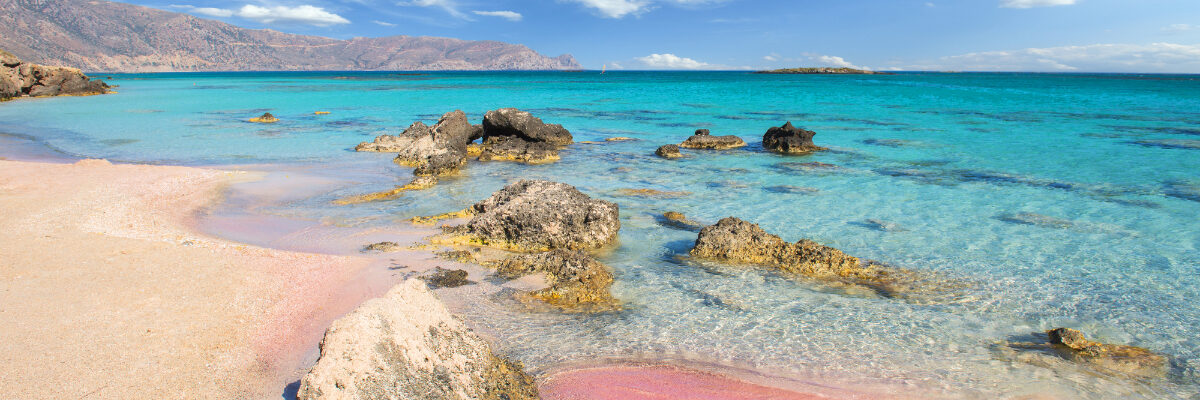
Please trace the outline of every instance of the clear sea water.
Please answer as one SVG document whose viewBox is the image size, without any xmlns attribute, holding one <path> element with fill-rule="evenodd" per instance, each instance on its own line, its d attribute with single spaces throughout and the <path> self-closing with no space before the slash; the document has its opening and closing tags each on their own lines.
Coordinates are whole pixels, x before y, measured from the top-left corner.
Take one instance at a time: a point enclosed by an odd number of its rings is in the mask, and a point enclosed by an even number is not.
<svg viewBox="0 0 1200 400">
<path fill-rule="evenodd" d="M 566 182 L 621 206 L 620 247 L 600 257 L 617 273 L 613 293 L 629 306 L 623 313 L 587 316 L 522 312 L 497 301 L 479 301 L 460 308 L 472 325 L 497 337 L 502 349 L 537 370 L 600 358 L 666 357 L 749 368 L 794 379 L 884 384 L 947 396 L 988 398 L 1046 392 L 1069 398 L 1198 398 L 1200 386 L 1200 150 L 1200 118 L 1200 78 L 1189 75 L 909 74 L 890 76 L 757 75 L 735 72 L 503 73 L 263 73 L 112 75 L 117 95 L 24 100 L 0 104 L 0 132 L 29 139 L 70 155 L 134 162 L 194 165 L 266 165 L 314 170 L 337 183 L 329 189 L 279 205 L 272 213 L 353 226 L 396 225 L 408 217 L 462 209 L 518 178 L 542 178 Z M 391 164 L 387 155 L 354 153 L 351 147 L 382 133 L 398 133 L 415 120 L 431 123 L 444 112 L 462 108 L 477 123 L 485 111 L 514 106 L 568 128 L 579 142 L 624 135 L 636 141 L 572 145 L 555 164 L 471 163 L 463 176 L 391 201 L 348 207 L 330 206 L 331 198 L 389 188 L 410 178 L 408 169 Z M 918 302 L 884 298 L 771 274 L 682 261 L 696 234 L 660 226 L 655 215 L 674 210 L 707 224 L 731 215 L 755 222 L 788 240 L 811 239 L 857 256 L 968 282 L 967 288 L 949 298 Z M 994 342 L 1032 340 L 1030 333 L 1060 326 L 1076 327 L 1102 341 L 1142 346 L 1171 356 L 1172 371 L 1166 378 L 1145 380 L 1105 377 L 1061 361 L 1013 359 L 994 349 Z M 817 131 L 816 142 L 832 150 L 809 156 L 780 156 L 761 151 L 762 132 L 786 121 Z M 659 145 L 680 142 L 698 128 L 741 136 L 751 145 L 734 151 L 686 151 L 688 159 L 668 161 L 652 155 Z M 622 187 L 690 192 L 673 199 L 618 196 Z M 268 110 L 283 121 L 269 126 L 243 122 Z M 1049 223 L 1026 224 L 1005 217 L 1030 212 Z M 805 168 L 808 162 L 835 164 L 833 169 Z"/>
</svg>

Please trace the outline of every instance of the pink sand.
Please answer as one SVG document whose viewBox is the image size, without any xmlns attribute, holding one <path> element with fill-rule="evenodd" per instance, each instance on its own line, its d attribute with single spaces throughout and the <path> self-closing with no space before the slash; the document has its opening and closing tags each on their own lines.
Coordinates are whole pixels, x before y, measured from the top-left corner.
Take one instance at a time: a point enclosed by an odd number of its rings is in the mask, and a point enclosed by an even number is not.
<svg viewBox="0 0 1200 400">
<path fill-rule="evenodd" d="M 751 383 L 712 373 L 692 370 L 671 366 L 613 366 L 572 370 L 556 374 L 550 377 L 540 388 L 543 400 L 601 400 L 640 399 L 669 400 L 678 399 L 701 400 L 749 400 L 820 399 L 837 398 L 820 394 L 795 392 Z"/>
</svg>

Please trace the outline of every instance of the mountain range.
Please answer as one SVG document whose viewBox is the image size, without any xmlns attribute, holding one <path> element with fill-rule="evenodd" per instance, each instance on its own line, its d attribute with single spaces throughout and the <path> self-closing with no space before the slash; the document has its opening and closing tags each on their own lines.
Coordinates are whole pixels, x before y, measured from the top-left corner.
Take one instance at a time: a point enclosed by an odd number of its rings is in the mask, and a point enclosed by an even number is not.
<svg viewBox="0 0 1200 400">
<path fill-rule="evenodd" d="M 549 70 L 582 68 L 570 54 L 547 58 L 523 45 L 491 41 L 469 41 L 449 38 L 398 36 L 344 40 L 245 28 L 183 14 L 129 4 L 94 0 L 0 0 L 0 47 L 25 60 L 42 64 L 72 66 L 88 71 L 118 72 L 301 70 Z"/>
</svg>

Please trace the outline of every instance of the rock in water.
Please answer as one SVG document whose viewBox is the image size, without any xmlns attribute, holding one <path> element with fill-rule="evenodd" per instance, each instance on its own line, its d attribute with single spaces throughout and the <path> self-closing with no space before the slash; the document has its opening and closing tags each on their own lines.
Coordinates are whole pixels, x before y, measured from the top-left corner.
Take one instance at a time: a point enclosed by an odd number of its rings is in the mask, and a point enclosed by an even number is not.
<svg viewBox="0 0 1200 400">
<path fill-rule="evenodd" d="M 662 215 L 661 223 L 666 226 L 678 229 L 690 231 L 700 231 L 704 226 L 698 222 L 688 219 L 683 213 L 672 211 L 670 211 L 663 214 Z"/>
<path fill-rule="evenodd" d="M 809 277 L 853 284 L 870 288 L 886 296 L 905 296 L 940 292 L 951 286 L 935 282 L 929 282 L 924 274 L 871 262 L 864 262 L 837 249 L 804 239 L 789 244 L 778 236 L 767 233 L 757 225 L 732 217 L 721 219 L 717 224 L 705 227 L 701 230 L 690 254 L 695 257 L 737 264 L 753 264 L 775 268 L 786 272 Z"/>
<path fill-rule="evenodd" d="M 1082 332 L 1067 328 L 1056 328 L 1046 332 L 1049 337 L 1050 344 L 1055 351 L 1066 359 L 1085 364 L 1105 370 L 1126 374 L 1149 377 L 1162 376 L 1167 371 L 1167 358 L 1146 349 L 1132 346 L 1107 344 L 1087 340 Z"/>
<path fill-rule="evenodd" d="M 546 124 L 540 119 L 527 112 L 512 108 L 503 108 L 497 110 L 493 110 L 486 113 L 483 120 L 483 138 L 503 136 L 517 137 L 529 142 L 542 142 L 557 146 L 564 146 L 573 143 L 573 138 L 569 131 L 557 124 Z"/>
<path fill-rule="evenodd" d="M 298 398 L 304 400 L 333 399 L 425 399 L 451 400 L 482 399 L 534 400 L 538 398 L 537 388 L 533 379 L 523 371 L 521 364 L 512 362 L 494 354 L 487 343 L 456 320 L 424 283 L 418 280 L 409 280 L 395 287 L 384 297 L 367 301 L 354 311 L 333 323 L 321 341 L 319 361 L 301 381 Z"/>
<path fill-rule="evenodd" d="M 672 159 L 679 158 L 683 157 L 678 145 L 670 144 L 659 147 L 655 152 L 656 155 L 663 158 Z"/>
<path fill-rule="evenodd" d="M 513 279 L 530 274 L 545 273 L 548 288 L 531 292 L 526 295 L 567 311 L 580 311 L 587 312 L 606 311 L 619 308 L 619 302 L 611 296 L 610 289 L 613 279 L 612 273 L 608 267 L 582 252 L 557 249 L 545 253 L 517 256 L 500 261 L 495 265 L 498 275 L 507 279 Z"/>
<path fill-rule="evenodd" d="M 452 270 L 445 269 L 438 267 L 432 275 L 420 278 L 427 282 L 433 288 L 453 288 L 475 283 L 468 280 L 468 273 L 462 269 Z"/>
<path fill-rule="evenodd" d="M 715 149 L 717 150 L 737 148 L 746 146 L 746 143 L 739 137 L 731 135 L 723 136 L 712 136 L 708 129 L 699 129 L 690 137 L 677 146 L 684 148 L 701 149 Z"/>
<path fill-rule="evenodd" d="M 513 161 L 531 164 L 542 164 L 556 161 L 560 159 L 557 146 L 544 142 L 530 142 L 514 136 L 497 136 L 485 138 L 478 160 L 483 161 Z"/>
<path fill-rule="evenodd" d="M 74 68 L 47 66 L 23 62 L 17 56 L 0 49 L 0 101 L 4 101 L 19 97 L 30 97 L 68 95 L 88 95 L 109 93 L 109 86 L 103 82 L 91 80 L 79 70 Z"/>
<path fill-rule="evenodd" d="M 260 123 L 274 123 L 279 121 L 279 119 L 268 112 L 259 117 L 249 119 L 249 122 Z"/>
<path fill-rule="evenodd" d="M 555 182 L 535 180 L 523 180 L 508 186 L 472 207 L 473 218 L 465 225 L 449 229 L 452 234 L 462 235 L 460 242 L 483 245 L 524 252 L 539 252 L 557 248 L 568 249 L 591 249 L 601 247 L 614 241 L 620 227 L 618 206 L 614 203 L 591 198 L 570 185 Z"/>
<path fill-rule="evenodd" d="M 805 154 L 827 149 L 815 145 L 812 140 L 815 132 L 794 127 L 789 121 L 780 127 L 773 127 L 767 130 L 763 137 L 763 147 L 772 151 L 788 154 Z"/>
<path fill-rule="evenodd" d="M 456 110 L 443 115 L 435 125 L 431 128 L 421 122 L 415 122 L 399 135 L 380 135 L 372 142 L 359 143 L 355 151 L 384 152 L 397 152 L 395 161 L 399 164 L 415 168 L 414 174 L 420 176 L 439 176 L 455 173 L 465 165 L 469 144 L 477 134 L 478 128 L 471 125 L 462 110 Z"/>
</svg>

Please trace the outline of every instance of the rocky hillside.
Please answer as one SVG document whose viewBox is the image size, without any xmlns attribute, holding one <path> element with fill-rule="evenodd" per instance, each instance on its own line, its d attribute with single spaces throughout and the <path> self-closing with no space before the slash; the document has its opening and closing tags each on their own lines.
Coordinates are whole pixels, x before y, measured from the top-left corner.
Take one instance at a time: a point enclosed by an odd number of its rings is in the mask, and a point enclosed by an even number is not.
<svg viewBox="0 0 1200 400">
<path fill-rule="evenodd" d="M 492 41 L 468 41 L 446 38 L 400 36 L 344 40 L 282 33 L 277 31 L 247 29 L 216 21 L 124 3 L 87 0 L 0 0 L 0 46 L 25 60 L 48 65 L 68 65 L 91 71 L 122 72 L 292 70 L 532 70 L 579 69 L 579 64 L 569 54 L 554 58 L 543 56 L 525 46 Z"/>
<path fill-rule="evenodd" d="M 108 92 L 109 86 L 103 82 L 91 80 L 78 69 L 72 68 L 39 65 L 21 61 L 20 59 L 4 50 L 0 50 L 0 101 L 4 101 L 19 97 L 31 97 L 65 95 L 84 95 L 103 94 Z"/>
</svg>

